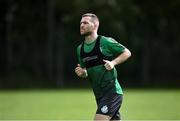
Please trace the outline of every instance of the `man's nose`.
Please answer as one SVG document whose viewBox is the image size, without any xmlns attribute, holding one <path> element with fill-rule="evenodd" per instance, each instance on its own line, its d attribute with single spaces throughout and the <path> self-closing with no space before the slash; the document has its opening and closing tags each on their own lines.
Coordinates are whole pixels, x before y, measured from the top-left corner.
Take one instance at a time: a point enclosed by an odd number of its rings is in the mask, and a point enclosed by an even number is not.
<svg viewBox="0 0 180 121">
<path fill-rule="evenodd" d="M 84 27 L 84 25 L 81 25 L 80 28 L 83 29 Z"/>
</svg>

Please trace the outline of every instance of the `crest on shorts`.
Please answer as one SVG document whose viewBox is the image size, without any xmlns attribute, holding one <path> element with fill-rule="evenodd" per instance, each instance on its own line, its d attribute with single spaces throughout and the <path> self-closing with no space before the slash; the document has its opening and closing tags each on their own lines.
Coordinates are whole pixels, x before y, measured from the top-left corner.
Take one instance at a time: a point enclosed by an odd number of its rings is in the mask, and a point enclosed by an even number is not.
<svg viewBox="0 0 180 121">
<path fill-rule="evenodd" d="M 105 107 L 104 105 L 101 109 L 101 112 L 106 113 L 108 112 L 108 108 L 106 104 Z"/>
</svg>

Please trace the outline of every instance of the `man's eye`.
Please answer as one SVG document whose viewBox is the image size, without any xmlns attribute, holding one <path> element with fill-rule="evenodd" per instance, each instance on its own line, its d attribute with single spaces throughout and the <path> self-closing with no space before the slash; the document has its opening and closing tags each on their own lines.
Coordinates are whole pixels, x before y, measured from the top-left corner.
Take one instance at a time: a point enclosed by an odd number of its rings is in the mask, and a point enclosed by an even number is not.
<svg viewBox="0 0 180 121">
<path fill-rule="evenodd" d="M 83 22 L 83 24 L 88 24 L 88 22 Z"/>
<path fill-rule="evenodd" d="M 83 24 L 90 24 L 87 22 L 81 22 L 80 25 Z"/>
</svg>

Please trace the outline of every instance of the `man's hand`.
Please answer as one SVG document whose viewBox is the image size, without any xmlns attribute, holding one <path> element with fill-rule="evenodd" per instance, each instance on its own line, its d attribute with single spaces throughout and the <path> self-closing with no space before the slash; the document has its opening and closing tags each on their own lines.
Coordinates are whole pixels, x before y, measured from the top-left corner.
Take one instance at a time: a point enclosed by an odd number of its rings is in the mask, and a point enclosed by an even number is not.
<svg viewBox="0 0 180 121">
<path fill-rule="evenodd" d="M 85 68 L 81 68 L 80 64 L 77 64 L 77 67 L 75 68 L 75 72 L 78 76 L 83 78 L 87 77 L 87 70 Z"/>
<path fill-rule="evenodd" d="M 107 70 L 111 70 L 115 67 L 114 66 L 113 62 L 106 60 L 102 60 L 106 63 L 104 65 Z"/>
<path fill-rule="evenodd" d="M 107 70 L 112 70 L 114 67 L 115 66 L 122 63 L 128 59 L 131 55 L 131 53 L 126 47 L 125 50 L 122 52 L 124 53 L 122 53 L 113 60 L 112 61 L 104 60 L 102 60 L 106 63 L 104 65 Z"/>
</svg>

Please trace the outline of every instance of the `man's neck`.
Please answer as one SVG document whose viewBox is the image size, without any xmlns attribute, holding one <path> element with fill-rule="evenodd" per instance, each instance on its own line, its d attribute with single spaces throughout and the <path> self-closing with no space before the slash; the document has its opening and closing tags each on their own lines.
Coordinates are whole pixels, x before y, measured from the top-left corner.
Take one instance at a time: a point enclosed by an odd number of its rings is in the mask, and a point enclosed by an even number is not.
<svg viewBox="0 0 180 121">
<path fill-rule="evenodd" d="M 88 43 L 86 44 L 91 43 L 96 40 L 98 36 L 96 32 L 94 35 L 94 33 L 90 35 L 85 37 L 85 43 Z"/>
</svg>

